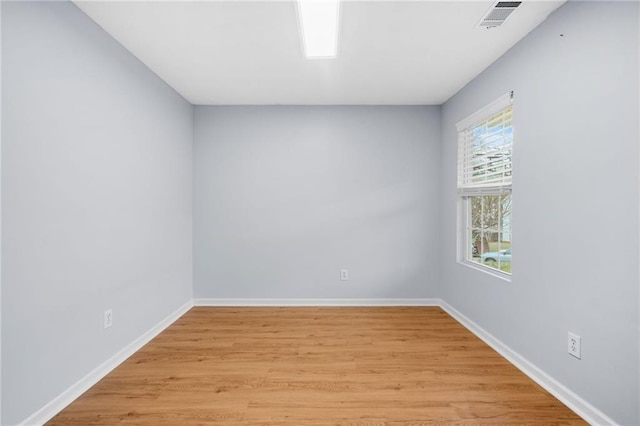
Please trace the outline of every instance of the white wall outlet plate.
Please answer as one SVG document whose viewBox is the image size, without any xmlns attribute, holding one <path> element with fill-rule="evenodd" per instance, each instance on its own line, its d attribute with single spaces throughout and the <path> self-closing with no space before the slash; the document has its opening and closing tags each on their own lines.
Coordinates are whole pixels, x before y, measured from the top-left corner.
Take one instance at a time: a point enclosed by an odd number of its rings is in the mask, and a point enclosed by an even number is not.
<svg viewBox="0 0 640 426">
<path fill-rule="evenodd" d="M 568 353 L 576 358 L 581 359 L 581 337 L 573 333 L 569 332 L 568 335 Z"/>
<path fill-rule="evenodd" d="M 346 281 L 349 279 L 348 270 L 346 269 L 341 269 L 340 274 L 340 280 L 342 281 Z"/>
<path fill-rule="evenodd" d="M 109 309 L 104 311 L 104 320 L 103 325 L 104 323 L 104 329 L 106 329 L 112 326 L 113 320 L 113 316 L 112 309 Z"/>
</svg>

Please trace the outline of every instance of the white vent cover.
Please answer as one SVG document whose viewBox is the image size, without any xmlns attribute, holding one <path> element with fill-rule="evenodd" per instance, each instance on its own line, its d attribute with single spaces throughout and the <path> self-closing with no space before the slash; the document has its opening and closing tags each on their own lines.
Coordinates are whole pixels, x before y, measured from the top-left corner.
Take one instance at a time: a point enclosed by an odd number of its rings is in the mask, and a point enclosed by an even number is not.
<svg viewBox="0 0 640 426">
<path fill-rule="evenodd" d="M 481 21 L 479 26 L 485 28 L 491 28 L 501 26 L 506 20 L 513 12 L 522 2 L 518 1 L 513 2 L 511 1 L 499 1 L 492 7 Z"/>
</svg>

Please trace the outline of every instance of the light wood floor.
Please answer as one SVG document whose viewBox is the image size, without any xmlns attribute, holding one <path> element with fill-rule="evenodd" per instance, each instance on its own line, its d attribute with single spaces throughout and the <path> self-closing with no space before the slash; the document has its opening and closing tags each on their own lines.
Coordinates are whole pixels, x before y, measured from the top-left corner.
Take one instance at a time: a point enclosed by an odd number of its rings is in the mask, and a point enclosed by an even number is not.
<svg viewBox="0 0 640 426">
<path fill-rule="evenodd" d="M 514 367 L 439 308 L 200 308 L 194 308 L 50 421 L 49 425 L 111 425 L 115 424 L 168 425 L 414 425 L 438 423 L 497 424 L 585 424 L 579 417 Z"/>
</svg>

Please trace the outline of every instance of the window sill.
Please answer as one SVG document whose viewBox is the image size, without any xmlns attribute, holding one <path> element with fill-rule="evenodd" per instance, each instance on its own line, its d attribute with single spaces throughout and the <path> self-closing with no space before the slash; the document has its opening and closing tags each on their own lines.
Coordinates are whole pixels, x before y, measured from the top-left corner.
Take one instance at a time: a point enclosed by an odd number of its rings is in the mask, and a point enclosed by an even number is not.
<svg viewBox="0 0 640 426">
<path fill-rule="evenodd" d="M 507 282 L 512 282 L 512 275 L 495 269 L 494 268 L 490 268 L 479 263 L 474 262 L 465 260 L 461 261 L 458 261 L 458 263 L 472 269 L 474 269 L 495 277 Z"/>
</svg>

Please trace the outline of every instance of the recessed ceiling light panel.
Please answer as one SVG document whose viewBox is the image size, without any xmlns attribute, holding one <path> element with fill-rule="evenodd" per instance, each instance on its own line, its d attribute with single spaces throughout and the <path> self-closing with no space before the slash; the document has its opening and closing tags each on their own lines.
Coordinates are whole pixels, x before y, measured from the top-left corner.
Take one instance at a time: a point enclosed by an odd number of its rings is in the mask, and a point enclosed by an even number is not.
<svg viewBox="0 0 640 426">
<path fill-rule="evenodd" d="M 302 36 L 303 43 L 305 54 L 307 58 L 332 58 L 336 57 L 337 51 L 337 43 L 339 12 L 340 4 L 339 0 L 298 0 L 298 4 Z"/>
</svg>

